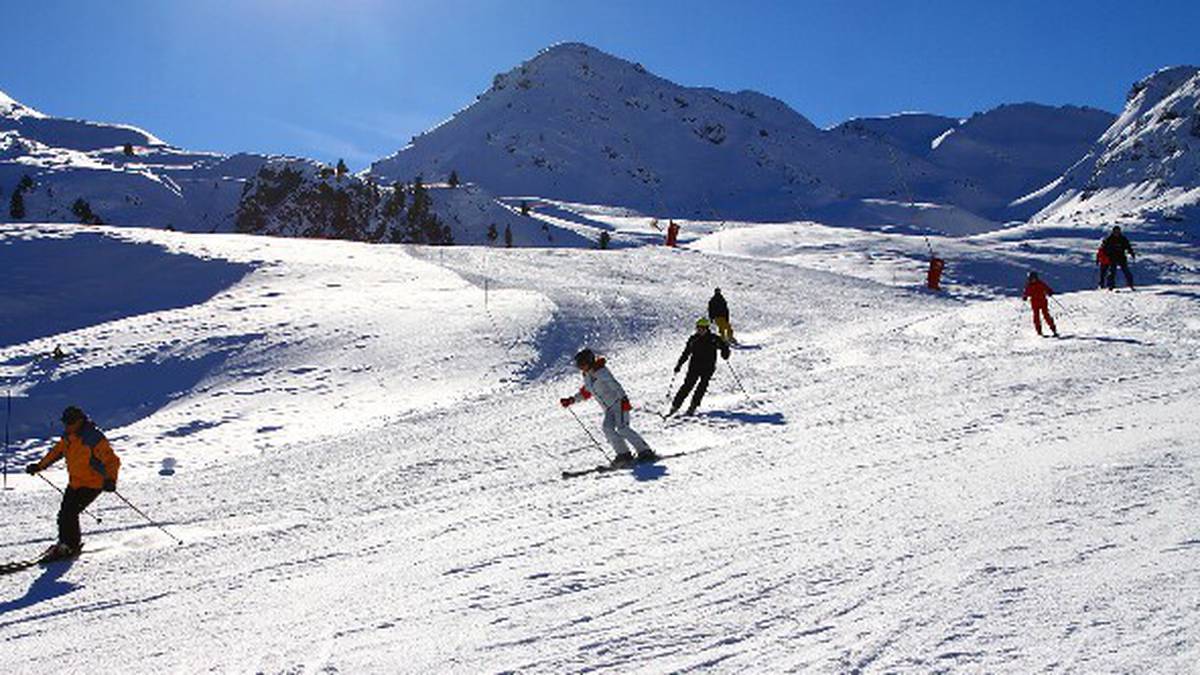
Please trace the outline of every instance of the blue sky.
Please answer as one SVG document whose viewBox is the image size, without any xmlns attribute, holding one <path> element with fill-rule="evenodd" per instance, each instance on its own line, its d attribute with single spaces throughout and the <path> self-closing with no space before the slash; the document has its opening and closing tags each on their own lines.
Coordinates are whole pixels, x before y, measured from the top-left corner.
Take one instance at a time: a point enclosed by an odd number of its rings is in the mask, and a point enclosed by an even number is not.
<svg viewBox="0 0 1200 675">
<path fill-rule="evenodd" d="M 462 0 L 454 3 L 425 0 L 132 0 L 87 2 L 0 0 L 5 66 L 0 72 L 0 90 L 48 114 L 136 124 L 174 144 L 193 149 L 290 153 L 333 162 L 344 157 L 354 170 L 403 146 L 407 139 L 469 104 L 500 73 L 557 41 L 584 41 L 682 84 L 757 90 L 779 98 L 819 125 L 828 126 L 852 117 L 915 110 L 962 116 L 1006 102 L 1072 103 L 1119 111 L 1130 84 L 1163 65 L 1200 64 L 1200 2 L 1166 0 L 1151 3 L 1038 1 L 740 2 L 606 0 L 602 2 Z"/>
</svg>

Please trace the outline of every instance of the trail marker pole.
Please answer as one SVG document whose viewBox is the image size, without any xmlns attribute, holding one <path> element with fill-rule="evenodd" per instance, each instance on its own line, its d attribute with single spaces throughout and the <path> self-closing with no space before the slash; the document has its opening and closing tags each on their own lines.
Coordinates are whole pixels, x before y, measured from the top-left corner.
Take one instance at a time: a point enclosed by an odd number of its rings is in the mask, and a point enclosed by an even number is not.
<svg viewBox="0 0 1200 675">
<path fill-rule="evenodd" d="M 11 399 L 11 391 L 6 389 L 6 403 L 7 411 L 5 423 L 5 439 L 4 452 L 3 475 L 3 490 L 9 490 L 7 483 L 8 463 L 10 451 L 10 441 L 9 432 L 12 406 Z"/>
</svg>

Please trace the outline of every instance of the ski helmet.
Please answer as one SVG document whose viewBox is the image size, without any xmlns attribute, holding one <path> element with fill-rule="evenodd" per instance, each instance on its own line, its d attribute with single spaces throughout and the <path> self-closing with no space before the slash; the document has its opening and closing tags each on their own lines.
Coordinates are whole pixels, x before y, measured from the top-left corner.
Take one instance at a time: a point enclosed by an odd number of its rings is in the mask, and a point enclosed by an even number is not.
<svg viewBox="0 0 1200 675">
<path fill-rule="evenodd" d="M 699 327 L 708 328 L 710 325 L 710 319 L 702 317 L 696 321 L 696 327 L 701 328 Z"/>
<path fill-rule="evenodd" d="M 85 420 L 86 416 L 82 410 L 75 406 L 69 406 L 62 412 L 61 420 L 64 425 L 68 425 L 80 421 Z"/>
<path fill-rule="evenodd" d="M 1028 274 L 1028 280 L 1031 281 L 1037 280 L 1039 278 L 1037 273 L 1034 271 L 1030 271 Z"/>
<path fill-rule="evenodd" d="M 577 353 L 574 358 L 575 363 L 577 367 L 591 366 L 595 361 L 595 356 L 592 350 L 585 348 Z"/>
</svg>

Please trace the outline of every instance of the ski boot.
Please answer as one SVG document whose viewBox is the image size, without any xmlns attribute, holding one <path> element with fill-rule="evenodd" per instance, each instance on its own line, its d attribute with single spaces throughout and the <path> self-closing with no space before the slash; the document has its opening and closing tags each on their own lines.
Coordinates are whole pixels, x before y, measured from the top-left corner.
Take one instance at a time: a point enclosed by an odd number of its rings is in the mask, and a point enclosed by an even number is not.
<svg viewBox="0 0 1200 675">
<path fill-rule="evenodd" d="M 628 452 L 624 452 L 617 455 L 611 460 L 610 464 L 611 468 L 617 469 L 622 468 L 626 468 L 634 465 L 636 460 L 632 454 Z"/>
<path fill-rule="evenodd" d="M 49 562 L 76 557 L 81 553 L 82 545 L 74 547 L 62 542 L 57 542 L 46 549 L 41 558 L 41 562 Z"/>
<path fill-rule="evenodd" d="M 657 453 L 650 449 L 646 449 L 646 450 L 638 452 L 636 458 L 637 463 L 652 463 L 658 459 Z"/>
</svg>

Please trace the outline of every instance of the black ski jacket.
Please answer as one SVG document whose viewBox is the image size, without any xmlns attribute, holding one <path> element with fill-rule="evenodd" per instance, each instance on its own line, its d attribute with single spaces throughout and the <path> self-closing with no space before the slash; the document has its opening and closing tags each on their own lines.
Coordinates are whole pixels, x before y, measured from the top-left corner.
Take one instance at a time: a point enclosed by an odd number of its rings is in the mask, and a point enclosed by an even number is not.
<svg viewBox="0 0 1200 675">
<path fill-rule="evenodd" d="M 727 304 L 723 296 L 715 293 L 708 303 L 708 315 L 710 319 L 725 318 L 729 318 L 729 312 Z"/>
<path fill-rule="evenodd" d="M 1102 247 L 1112 264 L 1119 264 L 1127 262 L 1126 253 L 1133 254 L 1133 250 L 1129 241 L 1123 234 L 1109 234 L 1102 243 Z"/>
<path fill-rule="evenodd" d="M 693 334 L 689 339 L 686 346 L 677 363 L 676 369 L 680 369 L 690 356 L 689 372 L 705 373 L 710 374 L 715 371 L 716 359 L 718 350 L 724 359 L 729 359 L 730 351 L 728 344 L 717 335 L 710 332 Z"/>
</svg>

